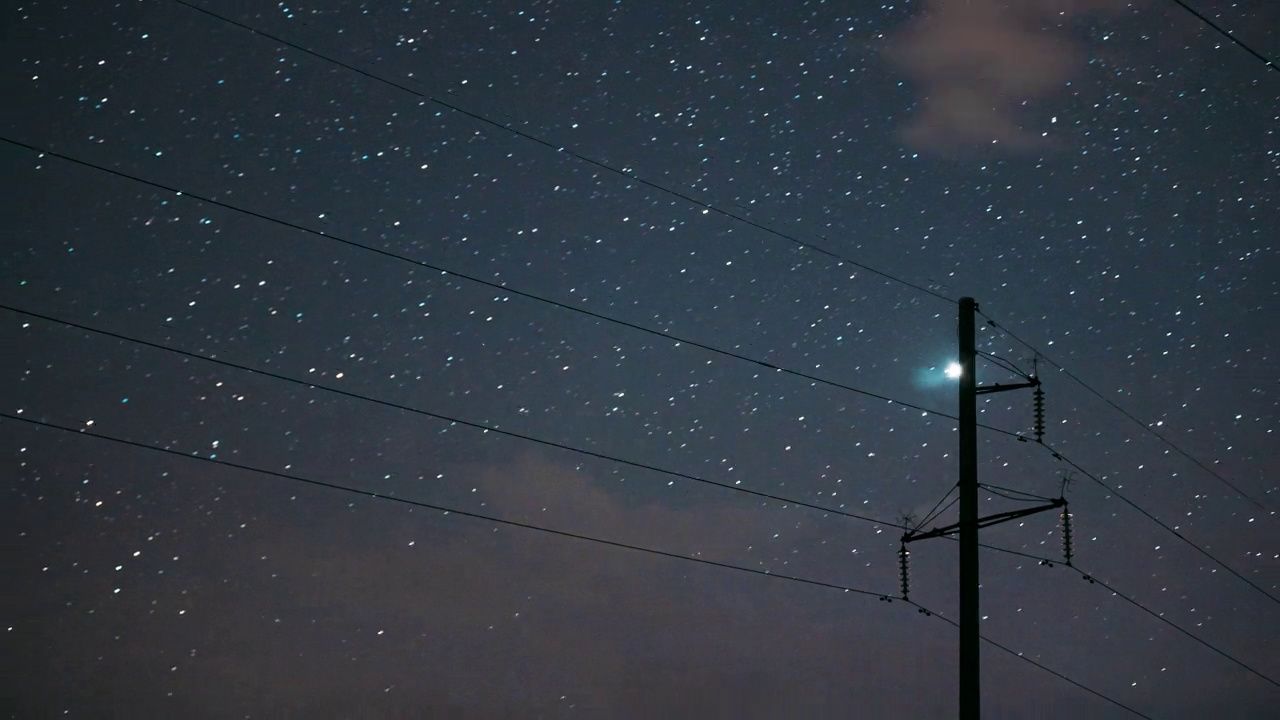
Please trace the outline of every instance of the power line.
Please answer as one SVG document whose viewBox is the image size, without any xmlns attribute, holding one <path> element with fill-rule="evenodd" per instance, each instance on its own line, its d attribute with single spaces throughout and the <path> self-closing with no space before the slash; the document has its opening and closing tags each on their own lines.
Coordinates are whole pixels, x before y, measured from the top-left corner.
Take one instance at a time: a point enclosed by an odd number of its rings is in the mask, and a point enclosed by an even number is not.
<svg viewBox="0 0 1280 720">
<path fill-rule="evenodd" d="M 382 500 L 440 512 L 597 544 L 756 575 L 888 600 L 903 599 L 897 596 L 848 586 L 710 560 L 671 552 L 497 517 L 355 488 L 340 484 L 179 451 L 115 437 L 81 428 L 74 428 L 0 411 L 0 417 L 7 419 L 136 448 L 226 467 L 361 496 L 374 500 Z M 984 637 L 986 641 L 1077 687 L 1141 716 L 1146 717 L 1122 704 L 1040 663 Z M 918 603 L 905 601 L 921 610 L 924 614 L 936 616 L 948 623 L 955 625 L 950 619 L 937 615 Z"/>
<path fill-rule="evenodd" d="M 630 461 L 566 445 L 527 436 L 478 423 L 474 423 L 364 396 L 299 380 L 289 377 L 177 349 L 103 330 L 5 305 L 0 305 L 1 308 L 47 321 L 73 327 L 81 330 L 178 354 L 293 383 L 329 391 L 337 394 L 435 418 L 470 427 L 513 437 L 589 456 L 712 485 L 785 503 L 804 507 L 890 527 L 906 529 L 903 525 L 822 506 L 807 503 L 723 483 L 642 463 Z M 411 259 L 349 241 L 301 226 L 215 200 L 203 198 L 198 195 L 179 190 L 117 171 L 95 165 L 91 163 L 6 138 L 0 138 L 7 142 L 33 151 L 47 154 L 52 156 L 181 195 L 187 195 L 195 199 L 249 215 L 308 233 L 321 236 L 402 260 L 414 263 L 443 273 L 478 282 L 514 294 L 549 303 L 576 312 L 581 312 L 605 321 L 618 323 L 638 330 L 735 358 L 832 386 L 895 403 L 933 414 L 947 417 L 951 416 L 890 398 L 874 394 L 855 388 L 783 368 L 748 357 L 725 351 L 693 341 L 684 340 L 647 328 L 618 320 L 519 291 L 478 278 L 473 278 Z M 1072 461 L 1053 449 L 1049 448 L 1055 456 L 1066 462 L 1166 530 L 1170 532 L 1240 579 L 1276 602 L 1277 599 L 1214 556 L 1172 528 Z M 1232 657 L 1179 627 L 1172 625 L 1180 631 L 1269 681 L 1273 681 Z M 980 545 L 989 549 L 1018 555 L 1047 562 L 1053 562 L 1046 559 L 985 544 Z M 1155 617 L 1160 616 L 1106 585 L 1106 587 Z M 988 318 L 992 325 L 998 327 L 1019 342 L 1037 352 L 1038 351 L 1006 329 L 999 326 Z M 989 426 L 982 426 L 987 429 L 1018 437 L 1020 435 Z M 1079 379 L 1071 376 L 1078 382 L 1084 385 Z M 1046 358 L 1050 362 L 1056 365 L 1051 359 Z M 644 548 L 632 548 L 644 551 Z M 1161 621 L 1170 622 L 1161 617 Z"/>
<path fill-rule="evenodd" d="M 279 380 L 313 389 L 318 389 L 342 396 L 530 442 L 594 458 L 613 462 L 783 503 L 893 528 L 907 530 L 906 525 L 746 488 L 648 464 L 624 459 L 475 422 L 468 421 L 307 381 L 299 380 L 289 376 L 183 350 L 0 303 L 1 309 L 103 336 Z M 1207 551 L 1170 527 L 1064 456 L 1054 451 L 1055 456 L 1070 464 L 1085 475 L 1258 591 L 1275 601 L 1274 597 Z"/>
<path fill-rule="evenodd" d="M 513 289 L 504 285 L 437 267 L 421 261 L 350 241 L 209 198 L 183 191 L 8 138 L 0 138 L 15 145 L 181 195 L 522 296 L 770 369 L 954 420 L 954 416 Z M 563 152 L 578 159 L 716 213 L 747 224 L 811 250 L 815 250 L 836 260 L 840 264 L 852 265 L 949 302 L 955 302 L 945 296 L 564 148 L 560 148 L 540 138 L 497 122 L 307 49 L 272 35 L 178 0 L 175 2 L 436 103 L 481 122 L 506 130 L 558 152 Z M 13 311 L 134 342 L 460 424 L 787 503 L 901 529 L 901 525 L 877 519 L 792 500 L 357 395 L 8 307 Z M 1056 451 L 1054 454 L 1075 467 L 1103 487 L 1274 601 L 1278 600 L 1224 563 Z M 1090 391 L 1260 507 L 1264 506 L 1046 356 L 1047 360 Z M 1016 437 L 1021 435 L 988 425 L 980 425 L 985 429 Z M 1040 352 L 1005 328 L 1000 328 L 1019 342 L 1037 352 Z"/>
<path fill-rule="evenodd" d="M 179 189 L 5 137 L 0 137 L 5 142 L 110 174 L 293 229 L 471 281 L 506 292 L 651 334 L 780 372 L 953 420 L 955 416 L 800 372 L 694 341 L 682 339 L 662 332 L 517 290 L 482 279 L 455 272 L 401 255 L 351 241 L 287 221 Z M 786 498 L 609 456 L 518 434 L 477 423 L 472 423 L 294 379 L 289 377 L 188 352 L 0 304 L 5 309 L 84 330 L 113 337 L 275 378 L 444 420 L 612 461 L 800 506 L 900 529 L 907 529 L 904 525 Z M 1153 515 L 1058 452 L 1049 448 L 1055 456 L 1067 462 L 1126 503 L 1209 558 L 1235 576 L 1276 602 L 1280 601 L 1201 547 L 1161 521 Z M 1039 351 L 983 314 L 988 322 L 1035 352 Z M 984 429 L 1022 439 L 1020 434 L 980 423 Z M 1046 359 L 1096 395 L 1105 398 L 1064 369 L 1050 358 Z"/>
<path fill-rule="evenodd" d="M 1056 458 L 1066 463 L 1165 530 L 1181 540 L 1254 589 L 1279 605 L 1280 599 L 1253 582 L 1211 553 L 1173 528 L 1139 505 L 1070 459 L 1047 443 L 1038 442 Z M 1013 339 L 1039 355 L 1098 397 L 1102 399 L 1168 444 L 1207 470 L 1205 466 L 1159 434 L 1152 431 L 1143 423 L 1119 406 L 1102 395 L 1043 353 L 1002 326 L 983 313 L 989 324 L 1006 333 Z M 1209 472 L 1261 508 L 1267 510 L 1260 502 L 1245 493 L 1221 476 L 1209 470 Z"/>
<path fill-rule="evenodd" d="M 1046 565 L 1063 564 L 1063 561 L 1044 557 L 993 545 L 982 544 L 981 547 L 998 552 L 1022 557 L 1028 559 L 1037 561 L 1042 564 Z M 956 539 L 952 536 L 947 534 L 946 538 L 951 539 Z"/>
<path fill-rule="evenodd" d="M 545 139 L 453 104 L 275 35 L 182 0 L 172 0 L 177 4 L 299 51 L 316 58 L 339 66 L 375 81 L 437 104 L 470 118 L 536 143 L 556 152 L 563 153 L 616 175 L 678 198 L 714 213 L 746 224 L 799 246 L 826 255 L 841 264 L 845 264 L 865 270 L 950 303 L 954 300 L 937 292 L 779 231 L 757 222 L 722 209 L 706 202 L 614 167 L 604 162 L 550 142 Z M 1262 504 L 1161 436 L 1085 384 L 1085 388 L 1102 398 L 1197 464 L 1264 509 Z M 1263 61 L 1273 70 L 1278 70 L 1275 64 L 1252 49 L 1181 0 L 1173 1 Z M 802 377 L 826 384 L 833 384 L 804 374 L 796 373 Z M 768 363 L 739 357 L 766 367 L 777 368 Z M 1053 365 L 1075 379 L 1080 381 L 1051 359 Z M 990 426 L 982 425 L 986 429 L 1017 435 Z M 934 413 L 944 417 L 955 418 L 941 413 Z M 1037 353 L 1035 348 L 1022 343 Z"/>
<path fill-rule="evenodd" d="M 729 489 L 786 503 L 887 526 L 905 529 L 902 525 L 772 495 L 598 453 L 388 402 L 197 354 L 0 304 L 0 308 L 85 331 L 265 376 L 459 424 L 623 464 Z M 159 447 L 1 412 L 1 417 L 183 457 L 190 458 L 319 486 L 440 511 L 617 547 L 804 583 L 817 586 L 885 598 L 896 596 L 712 561 L 493 517 L 354 488 Z M 1074 568 L 1086 579 L 1097 583 L 1136 606 L 1235 663 L 1273 684 L 1274 680 L 1163 617 L 1089 574 Z M 983 548 L 1053 564 L 1050 559 L 982 543 Z M 1033 661 L 1036 665 L 1089 692 L 1098 694 L 1088 688 Z"/>
<path fill-rule="evenodd" d="M 298 50 L 329 61 L 349 69 L 419 96 L 477 120 L 497 127 L 502 128 L 518 136 L 537 142 L 557 152 L 565 153 L 583 161 L 617 174 L 634 181 L 665 193 L 670 194 L 728 218 L 734 219 L 760 229 L 759 229 L 797 244 L 801 248 L 814 250 L 837 260 L 838 264 L 848 264 L 860 268 L 912 288 L 944 300 L 947 300 L 949 302 L 954 302 L 945 296 L 852 260 L 845 258 L 822 248 L 792 237 L 747 219 L 725 211 L 674 190 L 666 188 L 653 182 L 648 181 L 628 173 L 624 170 L 616 169 L 601 162 L 569 150 L 558 148 L 546 141 L 539 138 L 451 105 L 433 97 L 427 96 L 408 88 L 398 85 L 396 83 L 383 79 L 341 62 L 326 57 L 302 47 L 179 0 L 174 1 L 208 15 L 211 15 L 232 24 L 245 28 L 255 33 L 276 41 L 285 44 Z M 480 282 L 513 294 L 520 295 L 789 374 L 793 374 L 815 382 L 829 385 L 883 400 L 893 403 L 896 402 L 899 404 L 936 415 L 938 415 L 954 419 L 954 417 L 928 409 L 832 382 L 796 371 L 792 371 L 785 368 L 778 367 L 765 362 L 708 346 L 693 341 L 682 340 L 656 330 L 652 330 L 638 325 L 634 325 L 625 321 L 617 320 L 572 306 L 545 299 L 505 287 L 495 283 L 490 283 L 477 278 L 468 277 L 468 276 L 456 272 L 448 271 L 447 270 L 440 270 L 443 273 L 457 276 L 469 280 Z M 488 520 L 518 527 L 560 535 L 582 540 L 597 542 L 622 548 L 657 554 L 678 559 L 692 560 L 706 564 L 826 587 L 846 591 L 846 592 L 855 592 L 860 594 L 866 594 L 866 595 L 880 595 L 881 597 L 887 597 L 874 592 L 843 587 L 841 586 L 724 564 L 697 558 L 690 557 L 404 500 L 388 496 L 380 496 L 376 494 L 370 494 L 373 498 L 389 499 L 438 510 L 447 511 L 469 517 Z M 571 447 L 523 436 L 517 434 L 481 425 L 462 421 L 428 413 L 423 413 L 441 419 L 449 420 L 455 423 L 483 429 L 501 434 L 505 434 L 532 441 L 551 445 L 564 449 L 664 473 L 702 482 L 720 485 L 721 487 L 738 490 L 780 501 L 886 525 L 893 526 L 894 524 L 846 513 L 836 510 L 808 504 L 755 492 L 735 487 L 707 481 L 695 477 L 669 471 L 610 457 Z M 127 444 L 167 452 L 172 454 L 181 455 L 182 457 L 190 457 L 248 470 L 311 483 L 336 489 L 358 493 L 367 494 L 350 488 L 341 487 L 317 481 L 309 481 L 303 478 L 296 477 L 213 459 L 203 458 L 198 456 L 189 456 L 175 451 L 135 443 L 0 413 L 4 417 L 27 422 L 32 422 L 41 425 L 70 432 L 79 432 L 79 433 L 114 441 L 123 442 Z M 983 639 L 999 648 L 1024 659 L 1041 668 L 1079 687 L 1109 701 L 1129 711 L 1145 717 L 1131 708 L 1128 707 L 1110 698 L 1108 698 L 1062 675 L 987 638 Z M 1278 69 L 1273 62 L 1256 52 L 1227 32 L 1224 31 L 1203 16 L 1179 0 L 1174 1 L 1188 10 L 1233 41 L 1248 51 L 1258 57 L 1259 59 L 1263 60 L 1271 69 L 1275 70 Z M 158 349 L 170 350 L 175 352 L 182 352 L 147 342 L 125 337 L 30 313 L 26 313 L 26 311 L 5 307 L 16 312 L 22 312 L 36 317 L 41 317 L 42 319 L 50 320 L 54 322 L 60 322 L 69 326 L 81 328 L 88 331 L 106 333 L 107 335 L 112 335 L 124 340 L 128 340 L 134 342 L 138 342 Z M 1091 478 L 1122 499 L 1123 500 L 1185 541 L 1192 542 L 1162 523 L 1129 500 L 1091 475 L 1076 464 L 1066 460 L 1068 462 Z M 1262 507 L 1262 505 L 1237 488 L 1234 485 L 1231 485 L 1229 482 L 1217 475 L 1217 474 L 1197 461 L 1179 448 L 1163 438 L 1160 434 L 1149 428 L 1135 418 L 1127 413 L 1126 416 L 1130 417 L 1133 420 L 1143 425 L 1144 428 L 1156 435 L 1181 453 L 1191 459 L 1203 468 L 1224 482 L 1225 482 L 1242 495 Z M 205 357 L 188 353 L 182 353 L 249 371 L 251 372 L 262 372 L 264 374 L 278 379 L 291 380 L 293 379 L 255 370 L 251 368 L 242 367 Z M 1123 598 L 1133 603 L 1161 620 L 1169 623 L 1162 617 L 1154 613 L 1130 599 L 1117 592 L 1100 581 L 1083 574 L 1081 575 L 1100 584 Z M 1193 543 L 1191 544 L 1212 559 L 1219 563 L 1230 572 L 1236 575 L 1255 588 L 1267 595 L 1263 590 L 1236 573 L 1220 561 L 1219 561 L 1211 555 Z M 319 387 L 321 389 L 330 390 L 341 394 L 350 395 L 372 402 L 381 402 L 372 398 L 364 398 L 357 395 L 294 380 L 301 384 L 308 385 L 312 387 Z M 230 209 L 237 209 L 214 200 L 199 198 L 199 196 L 192 196 L 202 201 L 208 202 L 212 204 L 221 205 Z M 1124 412 L 1122 408 L 1120 408 L 1104 397 L 1085 385 L 1085 387 L 1121 411 Z M 1247 666 L 1244 666 L 1273 684 L 1277 683 Z M 304 230 L 308 232 L 315 232 L 282 221 L 277 221 L 287 225 L 289 225 L 297 229 Z M 1057 367 L 1083 385 L 1085 384 L 1060 366 Z M 1186 631 L 1178 628 L 1181 632 L 1185 633 L 1197 641 L 1209 645 Z M 988 426 L 982 426 L 991 430 L 996 430 L 1011 435 L 1015 434 Z M 64 159 L 71 159 L 49 151 L 42 151 L 50 155 L 61 157 Z M 398 258 L 414 262 L 425 267 L 430 267 L 424 263 L 419 263 L 408 258 Z M 409 410 L 414 412 L 419 412 L 412 409 L 401 407 L 398 409 Z M 122 173 L 114 173 L 123 177 L 130 177 Z M 954 625 L 955 623 L 949 619 L 941 618 Z M 365 246 L 360 247 L 379 252 L 373 248 L 369 248 Z M 335 239 L 334 237 L 323 233 L 317 233 Z M 241 211 L 256 215 L 256 213 L 252 213 L 251 211 Z M 30 146 L 26 146 L 30 149 L 39 150 Z M 391 253 L 382 253 L 395 257 Z M 1271 597 L 1274 600 L 1276 599 L 1268 594 L 1268 597 Z M 174 191 L 183 194 L 181 191 Z M 916 603 L 911 603 L 913 605 L 917 605 Z M 97 168 L 106 170 L 105 168 Z M 347 243 L 355 245 L 355 243 Z M 389 403 L 381 403 L 381 404 L 389 404 Z M 147 183 L 155 185 L 154 183 Z M 157 187 L 163 187 L 158 185 Z M 265 216 L 259 216 L 259 217 L 265 217 Z M 271 218 L 265 218 L 265 219 L 271 219 Z M 1055 452 L 1055 455 L 1059 455 Z"/>
<path fill-rule="evenodd" d="M 537 302 L 658 337 L 677 344 L 684 344 L 776 372 L 894 404 L 946 419 L 955 420 L 957 416 L 779 365 L 697 341 L 683 338 L 673 334 L 517 289 L 507 285 L 453 270 L 404 255 L 347 239 L 266 214 L 107 167 L 42 147 L 0 135 L 0 141 L 38 153 L 202 202 L 361 250 L 451 276 Z M 1018 433 L 985 424 L 979 426 L 1008 436 L 1019 437 Z"/>
<path fill-rule="evenodd" d="M 1268 509 L 1263 503 L 1199 460 L 1115 402 L 1085 382 L 1038 348 L 1026 341 L 979 310 L 980 314 L 987 320 L 988 325 L 999 330 L 1043 359 L 1093 395 L 1101 400 L 1191 462 L 1226 485 L 1242 497 L 1248 500 L 1262 510 Z"/>
<path fill-rule="evenodd" d="M 1271 684 L 1280 687 L 1280 683 L 1215 645 L 1197 636 L 1188 630 L 1122 592 L 1090 573 L 1075 565 L 1067 565 L 1059 561 L 997 546 L 983 545 L 990 550 L 1038 561 L 1041 566 L 1052 567 L 1060 565 L 1078 574 L 1082 579 L 1105 589 L 1121 599 L 1242 668 Z"/>
<path fill-rule="evenodd" d="M 1259 60 L 1263 62 L 1265 66 L 1274 71 L 1280 71 L 1280 66 L 1275 62 L 1236 37 L 1232 32 L 1225 29 L 1194 8 L 1183 0 L 1171 0 L 1177 5 L 1197 18 L 1202 22 Z"/>
<path fill-rule="evenodd" d="M 569 156 L 610 173 L 692 204 L 706 211 L 744 224 L 791 243 L 803 249 L 820 253 L 842 264 L 858 268 L 952 304 L 956 301 L 935 291 L 842 255 L 810 242 L 805 241 L 677 190 L 672 189 L 566 147 L 555 144 L 538 136 L 433 96 L 267 32 L 182 0 L 172 0 L 177 4 L 286 46 L 326 62 L 339 66 L 379 83 L 410 94 L 482 123 L 535 143 L 555 152 Z"/>
<path fill-rule="evenodd" d="M 0 411 L 0 417 L 12 420 L 139 448 L 306 484 L 353 494 L 372 499 L 390 501 L 418 508 L 422 508 L 583 541 L 728 569 L 852 593 L 883 598 L 896 598 L 892 595 L 763 570 L 751 568 L 580 534 L 404 498 L 257 467 L 188 453 L 115 437 L 83 429 L 69 427 Z"/>
<path fill-rule="evenodd" d="M 285 375 L 255 368 L 230 361 L 168 346 L 119 333 L 104 330 L 50 315 L 46 315 L 0 303 L 0 310 L 7 310 L 13 313 L 43 320 L 47 323 L 57 324 L 121 341 L 143 346 L 196 360 L 200 360 L 249 373 L 254 374 L 313 389 L 322 389 L 326 392 L 331 392 L 337 395 L 391 408 L 439 420 L 443 420 L 466 427 L 537 443 L 541 445 L 551 447 L 600 460 L 606 460 L 661 474 L 705 484 L 775 501 L 819 511 L 826 512 L 855 520 L 859 520 L 888 528 L 903 530 L 910 529 L 903 524 L 846 511 L 780 496 L 772 495 L 752 489 L 719 482 L 674 470 L 669 470 L 656 466 L 609 455 L 544 439 L 537 438 L 487 425 L 466 420 L 462 420 L 405 405 L 401 405 L 385 400 L 318 384 L 307 380 L 302 380 Z M 983 547 L 1004 551 L 1002 548 L 979 543 Z M 946 495 L 941 499 L 946 501 Z"/>
<path fill-rule="evenodd" d="M 757 222 L 722 209 L 684 193 L 669 188 L 614 167 L 606 163 L 565 147 L 558 146 L 540 137 L 489 118 L 479 113 L 470 111 L 417 90 L 367 71 L 251 26 L 181 0 L 172 1 L 201 13 L 322 60 L 337 65 L 375 81 L 408 93 L 417 97 L 434 103 L 470 118 L 536 143 L 556 152 L 563 153 L 606 171 L 658 191 L 678 198 L 711 212 L 743 223 L 790 242 L 802 248 L 818 252 L 836 260 L 838 264 L 845 264 L 865 270 L 950 303 L 954 303 L 954 300 L 934 291 L 851 259 L 834 252 L 784 233 Z M 1180 0 L 1173 0 L 1208 24 L 1267 63 L 1273 69 L 1277 69 L 1274 64 L 1225 31 Z M 1143 510 L 1138 506 L 1112 490 L 1119 497 L 1208 556 L 1213 556 Z M 1212 558 L 1229 571 L 1275 601 L 1280 602 L 1274 597 L 1240 575 L 1217 559 Z M 1262 504 L 1234 486 L 1216 473 L 1212 473 L 1262 508 Z M 773 365 L 734 354 L 738 358 L 766 367 L 780 369 Z M 842 388 L 893 402 L 891 399 L 845 386 Z M 826 381 L 819 380 L 805 374 L 794 373 L 811 380 L 831 384 Z M 931 412 L 921 407 L 900 403 L 906 406 L 927 412 Z M 1064 372 L 1068 372 L 1055 362 L 1049 361 Z M 1010 435 L 1018 435 L 1007 431 L 1000 431 Z M 1102 398 L 1117 408 L 1109 399 Z M 1101 397 L 1097 392 L 1084 386 Z M 699 346 L 709 350 L 709 346 Z M 1129 415 L 1135 421 L 1142 423 Z M 669 337 L 663 333 L 656 333 Z M 985 425 L 989 429 L 996 429 Z"/>
<path fill-rule="evenodd" d="M 1111 697 L 1089 687 L 1055 670 L 984 635 L 980 635 L 981 639 L 993 646 L 1009 654 L 1059 678 L 1097 697 L 1140 717 L 1150 720 L 1154 719 L 1123 703 Z M 913 601 L 906 600 L 907 603 L 916 606 L 922 613 L 936 617 L 958 629 L 960 624 L 949 618 L 937 614 Z"/>
<path fill-rule="evenodd" d="M 261 213 L 216 200 L 5 137 L 0 136 L 4 142 L 180 195 L 186 195 L 194 199 L 293 229 L 471 281 L 506 292 L 542 302 L 608 322 L 617 324 L 787 374 L 953 420 L 955 416 L 786 368 L 694 341 L 682 339 L 666 333 L 544 298 L 482 279 L 458 273 L 411 258 L 348 240 Z M 289 377 L 136 339 L 1 304 L 5 309 L 101 334 L 280 379 L 453 422 L 597 457 L 792 504 L 900 529 L 907 529 L 904 525 L 753 491 L 744 488 L 603 455 L 497 429 L 483 424 L 471 423 L 294 379 Z M 1055 456 L 1069 463 L 1122 500 L 1211 559 L 1222 567 L 1274 601 L 1279 601 L 1230 567 L 1085 470 L 1050 448 Z M 982 428 L 1019 439 L 1026 439 L 1018 433 L 979 423 Z M 1034 351 L 1038 351 L 983 314 L 990 323 Z"/>
<path fill-rule="evenodd" d="M 904 525 L 841 510 L 792 499 L 649 464 L 620 458 L 554 441 L 523 434 L 482 423 L 465 420 L 312 382 L 206 355 L 171 347 L 126 335 L 7 305 L 0 303 L 0 309 L 95 334 L 207 362 L 325 392 L 484 431 L 578 454 L 729 490 L 761 498 L 894 528 L 906 529 Z"/>
<path fill-rule="evenodd" d="M 1104 588 L 1123 600 L 1181 633 L 1274 686 L 1280 688 L 1280 683 L 1224 651 L 1173 622 L 1130 597 L 1120 592 L 1110 585 L 1092 575 L 1073 567 L 1083 578 Z"/>
<path fill-rule="evenodd" d="M 527 524 L 335 484 L 154 446 L 1 412 L 0 417 L 155 451 L 366 496 L 552 534 L 653 554 L 849 592 L 886 598 L 895 596 L 835 584 L 744 567 Z M 902 525 L 788 499 L 609 456 L 445 416 L 315 384 L 209 357 L 7 306 L 0 305 L 3 309 L 89 332 L 281 380 L 476 428 L 570 451 L 721 487 L 782 502 L 906 530 Z M 1098 584 L 1135 606 L 1252 673 L 1273 684 L 1277 683 L 1257 670 L 1158 614 L 1088 573 L 1073 567 L 1085 579 Z M 1044 564 L 1054 564 L 1053 560 L 1001 547 L 982 544 L 984 548 L 1039 561 Z M 1094 694 L 1098 693 L 1050 669 L 1032 661 L 1037 666 Z M 926 612 L 932 613 L 916 603 L 912 603 Z M 1012 651 L 988 640 L 1007 652 Z"/>
<path fill-rule="evenodd" d="M 1042 445 L 1052 453 L 1054 457 L 1066 463 L 1078 471 L 1123 502 L 1215 563 L 1231 574 L 1274 602 L 1280 605 L 1280 599 L 1265 590 L 1228 565 L 1223 561 L 1158 518 L 1122 494 L 1115 488 L 1109 485 L 1064 455 L 1047 444 Z"/>
</svg>

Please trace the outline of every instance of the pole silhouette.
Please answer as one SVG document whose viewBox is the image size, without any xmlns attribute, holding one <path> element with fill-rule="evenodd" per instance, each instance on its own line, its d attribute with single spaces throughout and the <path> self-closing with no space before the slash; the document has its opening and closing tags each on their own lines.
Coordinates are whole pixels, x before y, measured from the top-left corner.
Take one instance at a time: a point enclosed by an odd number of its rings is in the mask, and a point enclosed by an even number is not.
<svg viewBox="0 0 1280 720">
<path fill-rule="evenodd" d="M 1039 379 L 1033 375 L 1022 375 L 1026 382 L 978 385 L 976 375 L 977 354 L 975 318 L 977 303 L 971 296 L 959 299 L 958 330 L 958 400 L 959 522 L 926 530 L 919 526 L 908 528 L 902 537 L 900 569 L 904 600 L 909 589 L 906 543 L 944 536 L 958 536 L 959 554 L 959 720 L 981 720 L 980 619 L 979 531 L 983 528 L 1051 510 L 1063 508 L 1064 534 L 1069 537 L 1069 514 L 1066 510 L 1066 500 L 1062 497 L 1034 507 L 1001 512 L 983 518 L 978 515 L 978 480 L 976 403 L 979 395 L 1032 388 L 1037 391 L 1035 406 L 1037 438 L 1043 435 L 1043 401 Z M 1063 547 L 1065 556 L 1070 565 L 1071 551 L 1069 545 Z"/>
<path fill-rule="evenodd" d="M 959 616 L 960 630 L 959 649 L 960 661 L 959 716 L 961 720 L 978 720 L 980 716 L 980 680 L 979 591 L 977 446 L 975 319 L 976 301 L 970 297 L 962 297 L 959 302 L 958 341 L 960 374 L 958 386 L 959 474 Z"/>
</svg>

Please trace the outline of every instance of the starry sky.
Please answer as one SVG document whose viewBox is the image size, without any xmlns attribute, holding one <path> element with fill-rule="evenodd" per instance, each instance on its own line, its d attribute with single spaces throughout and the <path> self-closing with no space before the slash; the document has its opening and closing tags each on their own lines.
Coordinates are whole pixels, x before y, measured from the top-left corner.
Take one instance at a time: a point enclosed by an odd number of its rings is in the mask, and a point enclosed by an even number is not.
<svg viewBox="0 0 1280 720">
<path fill-rule="evenodd" d="M 29 1 L 5 9 L 3 347 L 0 358 L 6 474 L 5 715 L 15 717 L 362 718 L 955 717 L 957 547 L 945 538 L 911 544 L 909 603 L 901 599 L 898 551 L 903 522 L 955 522 L 956 388 L 942 370 L 956 357 L 956 298 L 979 300 L 979 382 L 1012 382 L 1037 367 L 1047 399 L 1044 447 L 1033 441 L 1029 391 L 980 398 L 980 481 L 1009 490 L 982 490 L 980 513 L 1025 508 L 1064 493 L 1071 506 L 1074 567 L 1064 567 L 1059 513 L 1046 512 L 983 531 L 982 616 L 983 648 L 983 705 L 986 718 L 1261 718 L 1280 701 L 1280 578 L 1276 228 L 1280 226 L 1280 74 L 1176 4 L 1159 0 L 928 0 L 900 4 L 543 0 L 264 3 Z M 1280 6 L 1266 0 L 1202 0 L 1194 7 L 1266 56 L 1280 53 Z"/>
</svg>

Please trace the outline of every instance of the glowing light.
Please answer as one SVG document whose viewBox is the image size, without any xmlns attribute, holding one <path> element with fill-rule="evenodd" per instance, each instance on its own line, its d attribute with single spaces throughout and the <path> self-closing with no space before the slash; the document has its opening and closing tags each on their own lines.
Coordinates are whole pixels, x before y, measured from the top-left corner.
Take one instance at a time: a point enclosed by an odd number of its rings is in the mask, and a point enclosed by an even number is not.
<svg viewBox="0 0 1280 720">
<path fill-rule="evenodd" d="M 958 363 L 953 362 L 946 367 L 945 374 L 948 378 L 957 379 L 961 377 L 962 371 L 962 366 Z"/>
</svg>

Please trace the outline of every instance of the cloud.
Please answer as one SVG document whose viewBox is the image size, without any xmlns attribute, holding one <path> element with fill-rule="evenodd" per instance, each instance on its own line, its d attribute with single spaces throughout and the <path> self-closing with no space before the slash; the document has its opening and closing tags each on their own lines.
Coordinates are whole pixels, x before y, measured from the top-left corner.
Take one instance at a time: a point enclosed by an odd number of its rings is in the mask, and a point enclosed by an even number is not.
<svg viewBox="0 0 1280 720">
<path fill-rule="evenodd" d="M 1067 83 L 1085 67 L 1090 49 L 1070 34 L 1071 23 L 1082 19 L 1114 16 L 1132 5 L 1124 0 L 1020 0 L 1011 3 L 992 0 L 930 0 L 885 49 L 886 58 L 919 88 L 918 111 L 900 128 L 904 141 L 914 148 L 950 151 L 993 145 L 1016 150 L 1040 149 L 1049 144 L 1042 129 L 1029 127 L 1025 109 L 1069 91 Z"/>
<path fill-rule="evenodd" d="M 868 678 L 906 666 L 917 658 L 887 659 L 869 635 L 881 627 L 834 622 L 851 608 L 881 607 L 875 601 L 452 515 L 318 494 L 281 512 L 259 498 L 247 503 L 258 517 L 231 542 L 212 534 L 206 541 L 224 550 L 182 583 L 196 589 L 187 615 L 156 619 L 152 600 L 167 593 L 162 578 L 129 589 L 138 604 L 128 611 L 148 624 L 113 643 L 113 666 L 130 668 L 130 677 L 113 683 L 122 707 L 160 685 L 198 678 L 178 691 L 189 718 L 242 714 L 334 716 L 511 717 L 563 712 L 569 703 L 582 712 L 628 717 L 725 715 L 748 718 L 782 717 L 788 704 L 808 702 L 816 687 L 853 667 Z M 532 456 L 452 470 L 473 493 L 468 508 L 511 520 L 711 559 L 831 578 L 832 557 L 799 553 L 829 566 L 825 574 L 788 566 L 799 548 L 827 547 L 847 563 L 848 551 L 832 541 L 848 523 L 809 520 L 815 514 L 727 496 L 698 501 L 662 482 L 594 476 L 582 469 Z M 769 670 L 776 662 L 804 670 Z M 430 501 L 431 489 L 414 493 Z"/>
</svg>

